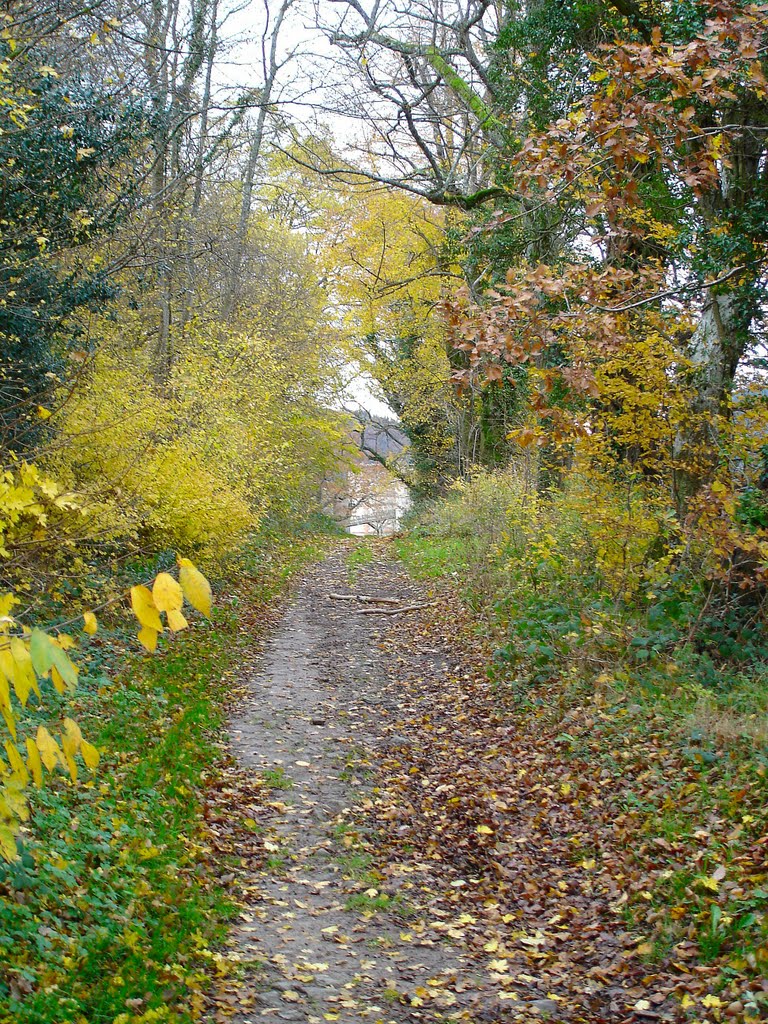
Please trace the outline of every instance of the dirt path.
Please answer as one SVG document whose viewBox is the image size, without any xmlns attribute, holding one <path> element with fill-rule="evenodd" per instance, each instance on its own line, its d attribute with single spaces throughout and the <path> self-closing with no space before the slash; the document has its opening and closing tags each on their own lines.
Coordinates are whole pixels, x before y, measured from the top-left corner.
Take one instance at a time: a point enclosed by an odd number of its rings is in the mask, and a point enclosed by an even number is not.
<svg viewBox="0 0 768 1024">
<path fill-rule="evenodd" d="M 393 596 L 408 604 L 429 599 L 381 549 L 370 565 L 359 565 L 361 548 L 348 559 L 342 551 L 306 573 L 256 667 L 246 675 L 247 696 L 231 724 L 232 750 L 240 766 L 215 820 L 234 837 L 225 852 L 238 855 L 243 912 L 231 940 L 222 975 L 206 1024 L 254 1024 L 258 1021 L 341 1022 L 465 1021 L 469 1024 L 636 1024 L 759 1019 L 742 1011 L 748 998 L 757 1006 L 767 983 L 757 977 L 747 993 L 733 986 L 727 1002 L 716 964 L 704 963 L 685 931 L 667 956 L 657 956 L 653 942 L 669 924 L 653 909 L 651 889 L 674 874 L 685 857 L 637 817 L 628 784 L 651 778 L 668 799 L 666 739 L 636 749 L 641 725 L 619 694 L 611 705 L 599 693 L 548 699 L 542 690 L 517 704 L 514 687 L 498 687 L 488 675 L 488 649 L 472 629 L 476 621 L 449 590 L 442 591 L 434 606 L 402 615 L 365 614 L 362 604 L 334 599 L 333 594 Z M 753 863 L 762 865 L 762 839 L 757 839 Z M 689 786 L 691 769 L 674 784 Z M 637 928 L 638 904 L 646 916 Z"/>
<path fill-rule="evenodd" d="M 374 594 L 412 602 L 424 597 L 392 562 L 357 566 L 352 577 L 343 552 L 312 569 L 303 577 L 250 685 L 250 696 L 231 724 L 233 751 L 241 764 L 261 774 L 274 788 L 270 869 L 251 879 L 250 906 L 232 939 L 242 962 L 250 965 L 213 1018 L 244 1024 L 261 1020 L 321 1022 L 493 1019 L 478 971 L 460 950 L 408 917 L 408 904 L 397 891 L 402 882 L 387 877 L 386 865 L 371 863 L 365 838 L 350 823 L 348 807 L 367 798 L 369 760 L 409 742 L 391 731 L 398 710 L 397 686 L 404 669 L 434 674 L 448 670 L 449 651 L 414 643 L 414 615 L 363 614 L 361 605 L 331 599 L 331 593 Z M 410 633 L 407 654 L 381 641 L 392 629 Z"/>
</svg>

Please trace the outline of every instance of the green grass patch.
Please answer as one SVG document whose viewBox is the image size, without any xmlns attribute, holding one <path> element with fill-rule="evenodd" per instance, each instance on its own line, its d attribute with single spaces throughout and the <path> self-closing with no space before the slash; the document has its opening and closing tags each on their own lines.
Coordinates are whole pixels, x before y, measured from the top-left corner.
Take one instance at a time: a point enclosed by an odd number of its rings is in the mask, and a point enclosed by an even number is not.
<svg viewBox="0 0 768 1024">
<path fill-rule="evenodd" d="M 262 779 L 271 789 L 282 790 L 290 790 L 293 786 L 293 780 L 287 775 L 282 767 L 278 767 L 274 769 L 266 769 L 261 772 Z"/>
<path fill-rule="evenodd" d="M 413 577 L 420 580 L 440 578 L 460 571 L 467 564 L 467 537 L 452 537 L 436 536 L 423 531 L 416 530 L 394 540 L 395 548 L 401 560 L 405 563 Z"/>
</svg>

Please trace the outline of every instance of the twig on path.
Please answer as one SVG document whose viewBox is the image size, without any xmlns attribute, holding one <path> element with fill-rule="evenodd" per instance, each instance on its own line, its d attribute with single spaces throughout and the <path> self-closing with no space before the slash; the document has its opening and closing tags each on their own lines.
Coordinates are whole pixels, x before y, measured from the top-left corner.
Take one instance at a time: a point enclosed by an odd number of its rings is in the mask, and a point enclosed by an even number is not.
<svg viewBox="0 0 768 1024">
<path fill-rule="evenodd" d="M 394 615 L 429 607 L 437 604 L 437 601 L 432 601 L 404 606 L 396 608 L 383 608 L 373 607 L 360 609 L 358 614 L 371 614 Z"/>
<path fill-rule="evenodd" d="M 360 602 L 360 603 L 375 604 L 399 605 L 401 598 L 380 597 L 364 595 L 341 594 L 331 593 L 328 598 L 335 600 L 344 600 Z"/>
</svg>

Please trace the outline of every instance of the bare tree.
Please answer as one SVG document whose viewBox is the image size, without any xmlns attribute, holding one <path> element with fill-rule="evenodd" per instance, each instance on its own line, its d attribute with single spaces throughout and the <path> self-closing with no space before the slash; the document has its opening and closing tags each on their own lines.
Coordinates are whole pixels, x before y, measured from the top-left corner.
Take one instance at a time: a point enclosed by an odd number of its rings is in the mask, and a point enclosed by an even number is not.
<svg viewBox="0 0 768 1024">
<path fill-rule="evenodd" d="M 338 112 L 358 122 L 363 137 L 358 153 L 364 160 L 341 161 L 335 166 L 315 166 L 320 173 L 337 175 L 348 181 L 366 179 L 393 185 L 436 203 L 469 209 L 502 194 L 493 179 L 493 157 L 505 143 L 505 129 L 496 112 L 497 99 L 490 70 L 492 59 L 491 47 L 506 16 L 506 6 L 487 0 L 421 0 L 415 3 L 402 3 L 398 0 L 327 0 L 315 4 L 315 22 L 337 53 Z"/>
</svg>

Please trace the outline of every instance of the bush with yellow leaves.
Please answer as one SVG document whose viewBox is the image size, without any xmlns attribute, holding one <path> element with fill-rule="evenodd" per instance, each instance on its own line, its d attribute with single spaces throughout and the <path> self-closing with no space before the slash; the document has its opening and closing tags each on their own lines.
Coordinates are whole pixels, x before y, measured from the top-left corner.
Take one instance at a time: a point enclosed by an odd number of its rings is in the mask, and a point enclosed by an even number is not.
<svg viewBox="0 0 768 1024">
<path fill-rule="evenodd" d="M 304 511 L 318 500 L 321 477 L 335 465 L 345 441 L 343 418 L 320 405 L 317 396 L 321 379 L 317 351 L 283 352 L 257 333 L 230 334 L 213 325 L 189 327 L 166 386 L 158 389 L 147 355 L 114 336 L 94 358 L 81 385 L 53 421 L 58 434 L 57 448 L 48 461 L 53 472 L 77 493 L 93 541 L 119 544 L 130 538 L 144 552 L 172 548 L 194 553 L 209 566 L 238 548 L 247 533 L 257 528 L 266 514 L 293 508 Z"/>
</svg>

